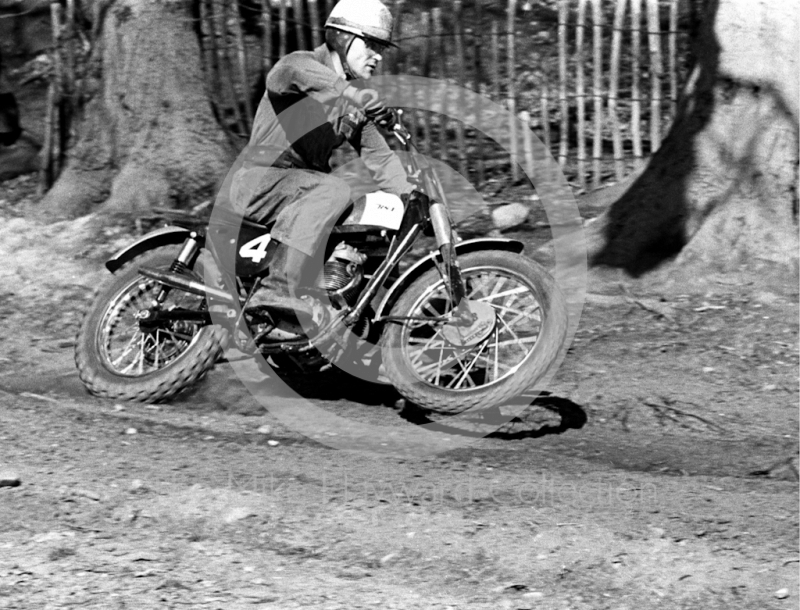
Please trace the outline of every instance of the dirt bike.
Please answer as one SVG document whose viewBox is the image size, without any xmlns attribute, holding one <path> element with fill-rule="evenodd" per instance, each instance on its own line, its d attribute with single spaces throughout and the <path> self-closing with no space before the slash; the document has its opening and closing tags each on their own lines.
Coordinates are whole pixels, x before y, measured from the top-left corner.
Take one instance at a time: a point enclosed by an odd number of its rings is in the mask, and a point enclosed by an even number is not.
<svg viewBox="0 0 800 610">
<path fill-rule="evenodd" d="M 357 200 L 332 229 L 324 254 L 325 263 L 317 288 L 328 297 L 334 313 L 323 326 L 308 330 L 292 313 L 281 309 L 253 312 L 247 303 L 268 270 L 271 249 L 270 226 L 237 217 L 198 227 L 179 222 L 154 230 L 115 254 L 105 265 L 113 274 L 101 287 L 83 319 L 77 338 L 75 356 L 80 378 L 91 393 L 107 398 L 152 402 L 168 400 L 203 377 L 220 358 L 227 344 L 248 355 L 263 354 L 276 369 L 314 373 L 330 362 L 368 361 L 400 394 L 420 408 L 444 415 L 496 406 L 516 396 L 541 379 L 556 360 L 566 336 L 567 310 L 563 295 L 545 268 L 522 254 L 523 243 L 507 238 L 458 239 L 453 230 L 447 196 L 431 165 L 417 153 L 399 110 L 393 134 L 407 153 L 402 155 L 409 177 L 427 197 L 411 198 L 405 206 L 401 198 L 379 191 Z M 214 243 L 235 243 L 233 268 L 226 271 Z M 210 263 L 222 268 L 223 288 L 204 281 Z M 412 245 L 433 242 L 427 255 L 409 264 Z M 225 324 L 215 324 L 211 314 L 213 304 L 226 306 Z"/>
</svg>

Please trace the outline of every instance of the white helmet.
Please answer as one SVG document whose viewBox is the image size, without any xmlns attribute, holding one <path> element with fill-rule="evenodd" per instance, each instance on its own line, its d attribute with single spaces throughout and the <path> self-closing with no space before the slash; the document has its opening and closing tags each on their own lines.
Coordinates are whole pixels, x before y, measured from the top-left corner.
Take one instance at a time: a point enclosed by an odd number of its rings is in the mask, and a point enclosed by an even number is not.
<svg viewBox="0 0 800 610">
<path fill-rule="evenodd" d="M 325 28 L 331 28 L 352 34 L 359 37 L 371 39 L 386 45 L 398 46 L 391 42 L 393 18 L 389 9 L 379 0 L 340 0 L 333 8 L 325 24 Z"/>
</svg>

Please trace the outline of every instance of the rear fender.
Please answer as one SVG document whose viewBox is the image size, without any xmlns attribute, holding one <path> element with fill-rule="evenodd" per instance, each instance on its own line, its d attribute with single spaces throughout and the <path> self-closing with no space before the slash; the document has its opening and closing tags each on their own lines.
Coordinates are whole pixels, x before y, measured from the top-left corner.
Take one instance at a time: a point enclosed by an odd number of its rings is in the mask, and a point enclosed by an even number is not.
<svg viewBox="0 0 800 610">
<path fill-rule="evenodd" d="M 435 267 L 434 257 L 439 253 L 432 253 L 418 261 L 403 273 L 388 290 L 377 309 L 376 318 L 380 318 L 388 314 L 394 304 L 400 296 L 408 287 L 415 280 L 430 269 Z M 502 238 L 474 238 L 476 239 L 465 240 L 455 244 L 456 254 L 460 256 L 473 252 L 483 250 L 499 250 L 517 254 L 521 253 L 524 249 L 524 244 L 517 240 Z"/>
<path fill-rule="evenodd" d="M 183 243 L 192 231 L 182 227 L 168 226 L 153 231 L 143 236 L 131 244 L 127 245 L 112 256 L 105 264 L 106 268 L 112 273 L 116 272 L 123 265 L 146 251 L 165 246 Z"/>
</svg>

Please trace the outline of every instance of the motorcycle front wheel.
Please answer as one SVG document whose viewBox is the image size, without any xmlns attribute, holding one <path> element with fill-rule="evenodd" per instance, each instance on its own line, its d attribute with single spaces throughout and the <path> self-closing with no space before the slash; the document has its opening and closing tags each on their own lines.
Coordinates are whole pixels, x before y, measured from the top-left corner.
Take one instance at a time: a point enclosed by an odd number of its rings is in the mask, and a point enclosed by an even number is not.
<svg viewBox="0 0 800 610">
<path fill-rule="evenodd" d="M 193 384 L 209 371 L 219 358 L 228 332 L 220 327 L 189 320 L 167 320 L 149 328 L 141 324 L 136 314 L 150 307 L 162 287 L 160 283 L 140 275 L 137 270 L 143 266 L 167 271 L 179 252 L 179 247 L 171 246 L 151 250 L 132 260 L 111 276 L 100 286 L 92 304 L 85 314 L 76 339 L 75 358 L 80 378 L 91 394 L 106 398 L 146 402 L 159 402 L 167 400 Z M 166 310 L 178 308 L 202 311 L 206 307 L 205 298 L 172 288 L 161 308 Z M 202 265 L 198 260 L 189 272 L 198 281 L 204 281 Z"/>
<path fill-rule="evenodd" d="M 466 289 L 466 298 L 486 321 L 476 341 L 455 341 L 452 321 L 448 330 L 448 317 L 453 307 L 438 269 L 431 269 L 414 281 L 393 306 L 382 341 L 382 355 L 386 375 L 400 393 L 420 407 L 436 412 L 450 415 L 498 405 L 518 395 L 541 379 L 556 360 L 566 336 L 568 318 L 565 299 L 551 276 L 541 265 L 525 257 L 497 251 L 480 251 L 460 256 L 459 260 Z"/>
</svg>

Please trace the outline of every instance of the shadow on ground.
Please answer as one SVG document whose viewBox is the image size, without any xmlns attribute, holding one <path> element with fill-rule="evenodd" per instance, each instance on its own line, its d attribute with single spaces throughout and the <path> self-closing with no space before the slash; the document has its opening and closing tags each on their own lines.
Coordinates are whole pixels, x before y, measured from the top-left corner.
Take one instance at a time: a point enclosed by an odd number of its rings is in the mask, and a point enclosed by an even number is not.
<svg viewBox="0 0 800 610">
<path fill-rule="evenodd" d="M 399 416 L 416 425 L 424 425 L 431 430 L 467 436 L 494 438 L 505 440 L 515 440 L 561 434 L 571 429 L 580 429 L 587 423 L 587 415 L 582 406 L 568 399 L 552 395 L 548 392 L 541 392 L 538 396 L 531 396 L 526 410 L 516 417 L 503 413 L 500 407 L 492 407 L 473 413 L 443 417 L 420 408 L 412 403 L 406 403 Z"/>
</svg>

